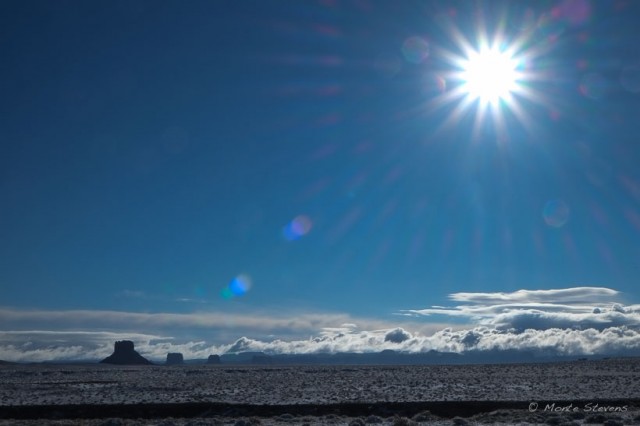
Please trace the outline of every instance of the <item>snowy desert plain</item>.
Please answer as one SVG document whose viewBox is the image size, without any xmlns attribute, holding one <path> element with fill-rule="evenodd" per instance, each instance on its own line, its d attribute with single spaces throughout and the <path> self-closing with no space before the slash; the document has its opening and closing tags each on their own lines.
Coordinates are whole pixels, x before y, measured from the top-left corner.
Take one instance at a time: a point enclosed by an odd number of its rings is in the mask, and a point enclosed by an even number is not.
<svg viewBox="0 0 640 426">
<path fill-rule="evenodd" d="M 550 363 L 512 364 L 379 366 L 234 365 L 122 366 L 99 364 L 13 364 L 0 366 L 0 425 L 212 425 L 320 425 L 515 424 L 545 424 L 552 425 L 601 424 L 611 425 L 640 424 L 640 358 L 614 358 Z"/>
</svg>

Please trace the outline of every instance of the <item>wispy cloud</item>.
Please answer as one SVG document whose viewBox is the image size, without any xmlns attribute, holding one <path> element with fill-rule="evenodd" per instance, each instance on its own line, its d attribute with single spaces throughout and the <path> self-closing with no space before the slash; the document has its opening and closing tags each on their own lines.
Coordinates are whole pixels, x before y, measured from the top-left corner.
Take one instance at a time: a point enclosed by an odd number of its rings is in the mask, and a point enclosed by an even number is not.
<svg viewBox="0 0 640 426">
<path fill-rule="evenodd" d="M 148 298 L 148 296 L 145 292 L 137 290 L 132 290 L 126 289 L 116 293 L 116 297 L 121 298 Z"/>
<path fill-rule="evenodd" d="M 283 313 L 253 311 L 239 312 L 206 311 L 187 313 L 149 313 L 103 310 L 29 310 L 6 308 L 0 308 L 0 323 L 4 329 L 22 330 L 39 329 L 44 325 L 59 330 L 86 330 L 91 329 L 124 332 L 138 332 L 142 330 L 147 333 L 183 331 L 192 331 L 200 336 L 205 331 L 212 335 L 229 331 L 238 334 L 248 333 L 256 336 L 277 335 L 283 337 L 308 336 L 321 330 L 357 324 L 361 327 L 379 329 L 394 327 L 399 322 L 386 320 L 358 317 L 343 313 L 308 313 L 291 311 Z M 425 332 L 435 332 L 443 324 L 433 324 L 408 320 L 404 322 L 410 324 L 413 329 Z"/>
<path fill-rule="evenodd" d="M 483 293 L 469 293 L 463 292 L 450 294 L 450 299 L 461 302 L 496 304 L 514 303 L 588 303 L 614 301 L 619 294 L 618 291 L 602 287 L 586 287 L 584 286 L 561 289 L 531 290 L 522 289 L 514 292 L 507 293 L 503 292 Z"/>
<path fill-rule="evenodd" d="M 510 293 L 455 293 L 449 296 L 452 300 L 466 303 L 451 307 L 436 307 L 403 311 L 404 314 L 423 316 L 439 315 L 465 317 L 479 324 L 501 330 L 510 330 L 516 332 L 523 332 L 528 329 L 545 330 L 553 328 L 566 329 L 583 329 L 592 328 L 600 331 L 610 327 L 628 326 L 634 328 L 640 326 L 640 311 L 637 306 L 624 306 L 618 302 L 619 292 L 611 289 L 599 287 L 576 287 L 572 288 L 544 290 L 520 290 Z"/>
<path fill-rule="evenodd" d="M 162 301 L 167 302 L 171 301 L 184 303 L 205 304 L 210 303 L 205 299 L 201 298 L 187 297 L 169 297 L 156 294 L 151 294 L 138 290 L 134 290 L 126 289 L 115 293 L 115 297 L 119 299 L 136 299 L 152 301 Z"/>
</svg>

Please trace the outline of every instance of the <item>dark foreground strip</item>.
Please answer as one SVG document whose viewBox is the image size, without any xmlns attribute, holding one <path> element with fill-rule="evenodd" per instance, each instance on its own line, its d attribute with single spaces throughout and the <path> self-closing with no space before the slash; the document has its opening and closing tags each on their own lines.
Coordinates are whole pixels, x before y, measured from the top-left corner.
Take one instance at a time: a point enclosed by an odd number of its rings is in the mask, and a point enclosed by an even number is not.
<svg viewBox="0 0 640 426">
<path fill-rule="evenodd" d="M 46 405 L 0 406 L 0 419 L 94 419 L 118 417 L 123 418 L 203 418 L 216 416 L 233 417 L 275 417 L 286 413 L 298 416 L 322 416 L 331 414 L 352 417 L 373 415 L 386 416 L 411 416 L 426 411 L 440 417 L 449 418 L 457 416 L 467 417 L 500 409 L 529 411 L 531 401 L 430 401 L 426 402 L 387 402 L 365 403 L 310 404 L 266 405 L 219 403 L 199 403 L 100 405 L 81 404 L 75 405 Z M 637 411 L 640 407 L 640 399 L 617 399 L 611 400 L 537 401 L 538 411 L 543 411 L 545 406 L 555 403 L 555 407 L 567 407 L 570 403 L 574 407 L 584 407 L 586 403 L 592 406 L 597 403 L 599 407 L 627 407 L 626 411 Z"/>
</svg>

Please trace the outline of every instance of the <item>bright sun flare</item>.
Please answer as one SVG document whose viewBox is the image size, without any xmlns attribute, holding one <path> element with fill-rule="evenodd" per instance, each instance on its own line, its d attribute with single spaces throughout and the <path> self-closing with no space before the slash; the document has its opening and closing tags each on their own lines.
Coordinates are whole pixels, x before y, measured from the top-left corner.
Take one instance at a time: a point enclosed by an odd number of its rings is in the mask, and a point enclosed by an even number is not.
<svg viewBox="0 0 640 426">
<path fill-rule="evenodd" d="M 500 51 L 496 49 L 487 49 L 471 53 L 467 61 L 463 65 L 463 72 L 461 76 L 463 83 L 463 88 L 471 98 L 478 99 L 484 103 L 496 103 L 501 100 L 508 100 L 512 92 L 516 89 L 519 76 L 517 70 L 517 61 L 512 58 L 508 53 Z"/>
<path fill-rule="evenodd" d="M 532 31 L 524 31 L 510 35 L 505 32 L 505 22 L 501 21 L 490 37 L 484 24 L 480 19 L 477 25 L 474 41 L 467 38 L 453 22 L 447 22 L 443 24 L 457 50 L 439 49 L 438 56 L 447 64 L 448 70 L 441 73 L 445 89 L 441 89 L 441 93 L 429 102 L 429 108 L 434 110 L 445 107 L 450 107 L 449 112 L 436 131 L 447 129 L 460 124 L 469 116 L 473 117 L 470 141 L 477 141 L 492 138 L 501 143 L 510 140 L 509 130 L 517 123 L 530 131 L 536 126 L 525 106 L 535 104 L 550 108 L 552 101 L 539 90 L 540 84 L 546 80 L 546 74 L 537 68 L 535 61 L 550 50 L 553 45 L 543 41 L 537 42 Z"/>
</svg>

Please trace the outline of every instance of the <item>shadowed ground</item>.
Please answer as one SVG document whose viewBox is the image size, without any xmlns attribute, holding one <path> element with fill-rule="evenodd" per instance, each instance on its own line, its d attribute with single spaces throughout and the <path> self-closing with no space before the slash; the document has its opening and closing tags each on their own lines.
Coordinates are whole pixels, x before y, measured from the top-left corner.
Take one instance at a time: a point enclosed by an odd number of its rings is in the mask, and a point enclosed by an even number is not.
<svg viewBox="0 0 640 426">
<path fill-rule="evenodd" d="M 139 419 L 168 419 L 191 419 L 198 419 L 205 424 L 223 424 L 234 419 L 257 418 L 264 424 L 278 424 L 282 415 L 304 420 L 310 424 L 344 424 L 373 416 L 392 424 L 394 418 L 418 418 L 417 422 L 445 421 L 455 417 L 466 418 L 474 423 L 519 422 L 532 424 L 573 422 L 577 424 L 610 420 L 619 424 L 632 424 L 640 421 L 640 359 L 631 358 L 578 362 L 535 364 L 428 366 L 280 366 L 276 367 L 191 365 L 172 367 L 146 366 L 64 365 L 16 365 L 0 367 L 0 419 Z"/>
<path fill-rule="evenodd" d="M 0 418 L 10 419 L 75 418 L 80 419 L 119 418 L 190 418 L 229 417 L 274 417 L 288 414 L 299 417 L 332 415 L 351 417 L 374 416 L 387 417 L 391 416 L 410 417 L 427 411 L 435 416 L 442 418 L 469 417 L 498 410 L 506 410 L 532 412 L 531 401 L 430 401 L 428 402 L 385 402 L 363 403 L 316 404 L 265 405 L 247 404 L 209 403 L 141 404 L 117 405 L 52 405 L 0 407 Z M 549 411 L 562 412 L 599 412 L 597 408 L 608 409 L 608 413 L 624 413 L 640 411 L 640 399 L 601 400 L 543 401 L 537 402 L 540 412 Z"/>
</svg>

